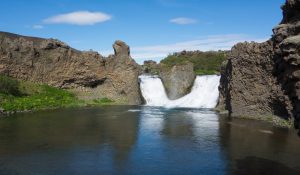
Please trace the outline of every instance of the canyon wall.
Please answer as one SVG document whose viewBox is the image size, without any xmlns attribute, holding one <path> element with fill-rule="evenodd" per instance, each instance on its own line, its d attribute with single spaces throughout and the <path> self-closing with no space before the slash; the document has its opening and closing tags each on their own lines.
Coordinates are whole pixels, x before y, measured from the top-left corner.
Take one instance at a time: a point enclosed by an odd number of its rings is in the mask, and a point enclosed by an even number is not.
<svg viewBox="0 0 300 175">
<path fill-rule="evenodd" d="M 261 116 L 265 117 L 270 116 L 278 116 L 287 119 L 291 118 L 295 119 L 295 125 L 298 129 L 300 118 L 300 104 L 299 100 L 300 96 L 300 11 L 300 0 L 287 0 L 282 7 L 283 13 L 283 19 L 280 24 L 273 29 L 273 35 L 271 39 L 263 43 L 240 43 L 234 46 L 228 55 L 228 59 L 224 64 L 221 71 L 220 97 L 218 106 L 219 110 L 228 110 L 232 116 Z"/>
</svg>

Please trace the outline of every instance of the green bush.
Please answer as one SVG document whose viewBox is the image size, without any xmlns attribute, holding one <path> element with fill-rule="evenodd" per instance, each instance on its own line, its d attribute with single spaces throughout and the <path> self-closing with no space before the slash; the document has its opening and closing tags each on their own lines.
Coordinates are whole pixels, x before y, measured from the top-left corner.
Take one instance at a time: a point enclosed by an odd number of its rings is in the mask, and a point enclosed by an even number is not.
<svg viewBox="0 0 300 175">
<path fill-rule="evenodd" d="M 17 96 L 21 95 L 19 88 L 19 83 L 18 81 L 5 76 L 0 75 L 0 93 L 4 94 Z"/>
<path fill-rule="evenodd" d="M 186 52 L 186 54 L 175 53 L 170 55 L 161 61 L 164 65 L 171 67 L 175 65 L 185 64 L 187 62 L 192 62 L 194 65 L 194 69 L 195 73 L 199 75 L 210 74 L 218 74 L 220 71 L 221 66 L 222 62 L 226 60 L 226 55 L 227 51 L 211 51 L 205 52 L 198 51 L 194 52 Z"/>
</svg>

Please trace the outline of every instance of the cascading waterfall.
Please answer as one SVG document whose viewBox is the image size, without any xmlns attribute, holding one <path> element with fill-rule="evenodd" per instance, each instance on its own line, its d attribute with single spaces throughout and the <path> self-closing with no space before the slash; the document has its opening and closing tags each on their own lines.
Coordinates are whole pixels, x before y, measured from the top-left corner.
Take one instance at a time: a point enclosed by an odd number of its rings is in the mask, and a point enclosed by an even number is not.
<svg viewBox="0 0 300 175">
<path fill-rule="evenodd" d="M 219 87 L 220 76 L 216 75 L 197 76 L 195 80 L 194 84 L 190 93 L 183 97 L 176 100 L 172 100 L 168 99 L 165 89 L 162 82 L 160 78 L 156 76 L 144 75 L 140 75 L 140 86 L 142 94 L 146 102 L 146 106 L 160 106 L 170 108 L 180 107 L 185 108 L 214 108 L 217 104 L 219 96 L 218 85 Z"/>
</svg>

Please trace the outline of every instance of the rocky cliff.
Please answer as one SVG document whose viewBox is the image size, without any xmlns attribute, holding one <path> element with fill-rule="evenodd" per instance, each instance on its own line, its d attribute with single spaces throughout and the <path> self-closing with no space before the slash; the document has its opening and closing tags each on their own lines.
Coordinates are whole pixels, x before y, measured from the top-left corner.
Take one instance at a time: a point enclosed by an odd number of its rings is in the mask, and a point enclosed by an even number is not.
<svg viewBox="0 0 300 175">
<path fill-rule="evenodd" d="M 105 58 L 96 52 L 82 52 L 74 49 L 59 40 L 51 39 L 46 39 L 22 36 L 4 32 L 0 32 L 0 74 L 9 76 L 21 80 L 47 84 L 53 86 L 72 90 L 79 94 L 79 97 L 90 99 L 106 97 L 120 103 L 131 104 L 141 104 L 141 97 L 138 82 L 138 76 L 140 72 L 140 67 L 130 56 L 130 51 L 128 46 L 122 41 L 116 41 L 113 46 L 116 53 L 108 58 Z"/>
<path fill-rule="evenodd" d="M 262 116 L 275 115 L 286 119 L 294 117 L 295 121 L 295 126 L 299 128 L 300 114 L 300 37 L 300 0 L 287 0 L 284 6 L 282 6 L 283 12 L 283 19 L 281 23 L 272 30 L 274 34 L 271 39 L 263 43 L 240 43 L 233 47 L 231 51 L 228 55 L 228 60 L 224 64 L 221 71 L 220 98 L 218 108 L 222 110 L 228 110 L 231 115 L 246 116 Z"/>
</svg>

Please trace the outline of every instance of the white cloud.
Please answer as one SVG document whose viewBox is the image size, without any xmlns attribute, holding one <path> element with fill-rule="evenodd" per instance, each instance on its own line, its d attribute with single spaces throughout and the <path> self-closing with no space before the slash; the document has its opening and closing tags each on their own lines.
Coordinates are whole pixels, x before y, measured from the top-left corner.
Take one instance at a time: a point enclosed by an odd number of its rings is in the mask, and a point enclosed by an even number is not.
<svg viewBox="0 0 300 175">
<path fill-rule="evenodd" d="M 208 51 L 215 50 L 230 50 L 236 43 L 240 42 L 249 41 L 262 42 L 267 40 L 269 38 L 257 38 L 246 35 L 238 34 L 230 34 L 226 35 L 220 35 L 206 36 L 193 40 L 162 45 L 145 46 L 131 47 L 131 55 L 137 62 L 141 64 L 145 60 L 153 59 L 158 61 L 166 56 L 171 53 L 178 52 L 185 50 L 191 51 L 194 50 Z M 100 53 L 106 56 L 114 52 L 111 50 L 107 50 Z"/>
<path fill-rule="evenodd" d="M 78 11 L 74 12 L 65 14 L 60 14 L 43 20 L 44 23 L 51 24 L 64 24 L 83 25 L 92 25 L 110 20 L 112 18 L 110 15 L 100 12 L 79 11 Z"/>
<path fill-rule="evenodd" d="M 35 29 L 43 29 L 45 27 L 42 25 L 33 25 L 32 28 Z"/>
<path fill-rule="evenodd" d="M 171 23 L 182 25 L 192 24 L 197 23 L 197 20 L 191 18 L 179 17 L 180 18 L 175 18 L 170 20 Z"/>
</svg>

